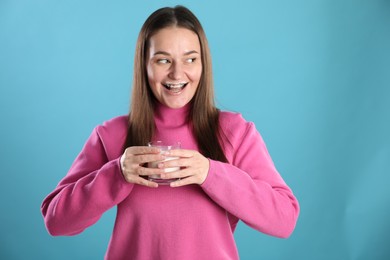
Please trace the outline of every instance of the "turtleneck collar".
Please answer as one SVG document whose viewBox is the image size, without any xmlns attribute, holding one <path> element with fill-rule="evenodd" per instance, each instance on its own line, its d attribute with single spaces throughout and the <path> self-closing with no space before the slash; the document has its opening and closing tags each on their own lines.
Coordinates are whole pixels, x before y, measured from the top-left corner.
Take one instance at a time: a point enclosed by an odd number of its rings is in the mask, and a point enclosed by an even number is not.
<svg viewBox="0 0 390 260">
<path fill-rule="evenodd" d="M 189 113 L 191 105 L 190 102 L 184 106 L 180 108 L 175 109 L 164 105 L 159 102 L 155 105 L 154 114 L 154 116 L 157 124 L 161 123 L 166 126 L 170 126 L 173 127 L 182 125 L 187 123 Z"/>
</svg>

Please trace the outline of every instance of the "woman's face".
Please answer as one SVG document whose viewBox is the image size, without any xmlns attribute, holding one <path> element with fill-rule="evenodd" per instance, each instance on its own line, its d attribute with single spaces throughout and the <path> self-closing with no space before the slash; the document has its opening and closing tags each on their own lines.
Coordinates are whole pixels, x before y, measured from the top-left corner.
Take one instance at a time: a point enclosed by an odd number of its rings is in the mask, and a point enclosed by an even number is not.
<svg viewBox="0 0 390 260">
<path fill-rule="evenodd" d="M 192 31 L 187 29 L 175 27 L 169 27 L 160 30 L 152 36 L 149 41 L 149 49 L 147 53 L 147 73 L 149 85 L 154 95 L 159 102 L 171 108 L 181 108 L 190 102 L 194 95 L 198 87 L 202 72 L 201 50 L 198 36 Z"/>
</svg>

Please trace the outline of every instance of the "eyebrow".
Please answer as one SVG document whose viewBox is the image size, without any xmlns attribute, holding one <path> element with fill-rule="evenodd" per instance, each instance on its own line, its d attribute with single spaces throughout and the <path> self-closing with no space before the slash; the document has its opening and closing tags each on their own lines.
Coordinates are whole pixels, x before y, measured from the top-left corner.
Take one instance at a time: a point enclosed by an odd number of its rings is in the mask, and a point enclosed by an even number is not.
<svg viewBox="0 0 390 260">
<path fill-rule="evenodd" d="M 160 55 L 164 55 L 169 56 L 171 55 L 167 52 L 163 51 L 158 51 L 154 53 L 153 56 Z M 193 54 L 200 54 L 196 51 L 194 50 L 186 52 L 183 54 L 186 56 Z"/>
</svg>

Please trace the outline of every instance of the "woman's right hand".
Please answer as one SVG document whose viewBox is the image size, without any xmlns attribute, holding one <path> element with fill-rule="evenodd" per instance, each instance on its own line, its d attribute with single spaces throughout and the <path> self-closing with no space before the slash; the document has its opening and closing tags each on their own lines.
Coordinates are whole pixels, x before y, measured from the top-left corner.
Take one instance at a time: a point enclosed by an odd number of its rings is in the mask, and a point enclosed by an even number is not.
<svg viewBox="0 0 390 260">
<path fill-rule="evenodd" d="M 156 188 L 158 184 L 154 182 L 148 180 L 141 176 L 147 176 L 152 175 L 159 174 L 163 173 L 163 169 L 155 168 L 147 168 L 147 162 L 159 161 L 164 160 L 164 155 L 162 155 L 160 149 L 154 147 L 142 146 L 134 146 L 126 148 L 126 149 L 120 159 L 120 163 L 123 176 L 127 182 Z"/>
</svg>

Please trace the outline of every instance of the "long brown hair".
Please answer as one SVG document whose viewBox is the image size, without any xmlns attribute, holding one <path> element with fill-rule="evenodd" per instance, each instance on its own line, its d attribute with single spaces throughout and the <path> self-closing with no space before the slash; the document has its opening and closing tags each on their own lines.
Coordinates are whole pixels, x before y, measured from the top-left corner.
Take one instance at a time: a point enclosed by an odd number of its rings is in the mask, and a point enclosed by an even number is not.
<svg viewBox="0 0 390 260">
<path fill-rule="evenodd" d="M 214 92 L 210 51 L 205 33 L 199 21 L 193 13 L 188 9 L 182 6 L 177 6 L 173 8 L 167 7 L 159 9 L 150 15 L 143 25 L 139 34 L 136 46 L 135 55 L 131 104 L 128 120 L 129 120 L 128 131 L 124 149 L 131 146 L 140 145 L 144 145 L 152 139 L 154 133 L 155 127 L 153 114 L 156 101 L 148 84 L 146 68 L 145 62 L 151 36 L 159 30 L 169 27 L 175 26 L 191 30 L 197 34 L 200 42 L 202 66 L 202 73 L 198 88 L 191 102 L 191 107 L 188 119 L 192 127 L 194 135 L 200 151 L 203 155 L 211 159 L 228 162 L 222 148 L 221 132 L 219 124 L 219 111 L 216 107 L 214 101 Z"/>
</svg>

